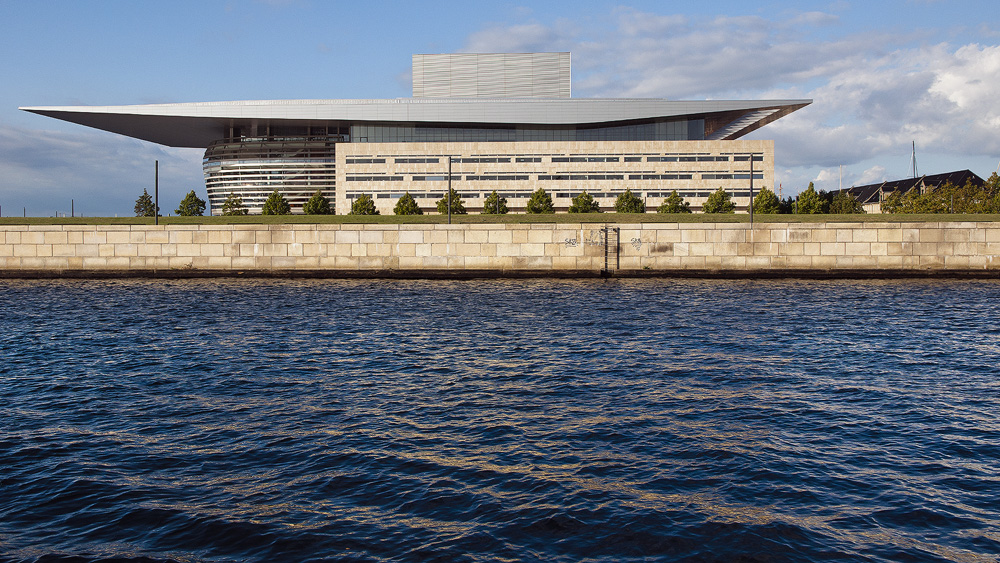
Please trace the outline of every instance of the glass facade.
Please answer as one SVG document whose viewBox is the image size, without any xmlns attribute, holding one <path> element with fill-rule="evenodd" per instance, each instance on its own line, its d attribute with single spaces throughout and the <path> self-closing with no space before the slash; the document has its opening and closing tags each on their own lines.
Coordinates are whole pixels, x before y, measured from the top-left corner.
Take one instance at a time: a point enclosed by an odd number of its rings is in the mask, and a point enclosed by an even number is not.
<svg viewBox="0 0 1000 563">
<path fill-rule="evenodd" d="M 382 143 L 387 142 L 518 142 L 541 141 L 609 141 L 704 140 L 705 119 L 662 121 L 640 124 L 589 127 L 581 126 L 559 127 L 523 126 L 491 127 L 466 127 L 442 125 L 434 126 L 392 123 L 359 124 L 350 126 L 350 137 L 352 142 Z"/>
<path fill-rule="evenodd" d="M 269 137 L 247 137 L 218 141 L 210 145 L 204 154 L 203 167 L 210 207 L 212 215 L 220 215 L 224 201 L 231 194 L 241 197 L 251 214 L 260 214 L 265 199 L 277 188 L 289 202 L 294 213 L 300 213 L 302 205 L 319 189 L 334 205 L 336 192 L 336 143 L 345 139 L 340 135 L 309 136 L 299 137 L 281 135 Z"/>
</svg>

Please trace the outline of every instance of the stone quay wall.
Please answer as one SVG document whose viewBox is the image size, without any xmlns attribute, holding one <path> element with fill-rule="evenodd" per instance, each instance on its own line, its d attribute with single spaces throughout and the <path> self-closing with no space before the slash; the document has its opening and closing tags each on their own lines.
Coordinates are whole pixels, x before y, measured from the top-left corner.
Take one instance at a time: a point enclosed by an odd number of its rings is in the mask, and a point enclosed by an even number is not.
<svg viewBox="0 0 1000 563">
<path fill-rule="evenodd" d="M 975 275 L 1000 278 L 1000 222 L 953 222 L 757 223 L 751 228 L 747 223 L 658 223 L 608 224 L 619 229 L 606 250 L 603 223 L 456 224 L 323 224 L 145 225 L 0 225 L 0 277 L 200 276 L 205 275 L 307 275 L 331 277 L 430 277 L 622 275 L 737 276 L 840 276 Z"/>
</svg>

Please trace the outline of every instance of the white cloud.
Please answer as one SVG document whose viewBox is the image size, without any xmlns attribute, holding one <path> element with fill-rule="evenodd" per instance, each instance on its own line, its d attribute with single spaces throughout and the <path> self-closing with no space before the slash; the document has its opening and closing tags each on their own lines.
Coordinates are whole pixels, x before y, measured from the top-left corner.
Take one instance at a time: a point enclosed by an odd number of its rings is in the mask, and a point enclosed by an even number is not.
<svg viewBox="0 0 1000 563">
<path fill-rule="evenodd" d="M 619 7 L 610 29 L 581 29 L 563 21 L 551 26 L 539 23 L 493 28 L 470 36 L 466 51 L 571 50 L 574 58 L 574 95 L 586 97 L 650 97 L 680 99 L 768 98 L 812 98 L 815 103 L 756 132 L 751 137 L 776 139 L 776 165 L 795 181 L 820 178 L 822 169 L 865 164 L 869 169 L 857 173 L 845 168 L 845 182 L 873 176 L 872 159 L 893 157 L 914 140 L 923 152 L 950 155 L 960 169 L 962 158 L 1000 155 L 1000 103 L 994 92 L 1000 81 L 1000 45 L 924 43 L 919 35 L 873 33 L 835 36 L 839 17 L 829 12 L 805 12 L 771 20 L 754 16 L 694 19 L 679 15 L 646 13 Z"/>
<path fill-rule="evenodd" d="M 131 214 L 133 203 L 145 187 L 152 195 L 154 183 L 154 161 L 159 160 L 161 210 L 165 213 L 171 212 L 186 192 L 194 188 L 204 198 L 204 182 L 200 172 L 201 151 L 197 149 L 172 149 L 108 133 L 93 131 L 74 133 L 32 130 L 0 124 L 0 201 L 4 215 L 19 214 L 24 207 L 28 215 L 52 215 L 58 212 L 69 212 L 73 198 L 77 214 Z"/>
</svg>

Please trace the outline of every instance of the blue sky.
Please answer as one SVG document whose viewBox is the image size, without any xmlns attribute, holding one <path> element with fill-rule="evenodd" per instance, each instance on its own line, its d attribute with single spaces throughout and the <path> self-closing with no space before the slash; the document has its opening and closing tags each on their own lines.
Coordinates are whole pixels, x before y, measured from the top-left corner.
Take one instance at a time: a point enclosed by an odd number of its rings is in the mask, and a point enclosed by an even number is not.
<svg viewBox="0 0 1000 563">
<path fill-rule="evenodd" d="M 258 99 L 407 97 L 410 93 L 409 61 L 412 53 L 560 51 L 573 52 L 573 92 L 576 97 L 656 97 L 682 99 L 814 98 L 814 104 L 751 135 L 776 142 L 776 177 L 785 195 L 797 193 L 813 180 L 820 189 L 837 189 L 842 165 L 844 186 L 908 176 L 911 142 L 916 142 L 919 173 L 935 173 L 967 168 L 986 178 L 1000 163 L 1000 17 L 995 2 L 930 0 L 802 2 L 481 2 L 327 2 L 304 0 L 248 0 L 209 2 L 38 2 L 0 0 L 0 213 L 49 216 L 69 211 L 71 198 L 79 215 L 129 215 L 143 188 L 152 188 L 154 159 L 160 161 L 161 208 L 170 212 L 189 189 L 205 198 L 200 150 L 168 148 L 18 111 L 17 106 L 58 105 L 108 105 Z"/>
</svg>

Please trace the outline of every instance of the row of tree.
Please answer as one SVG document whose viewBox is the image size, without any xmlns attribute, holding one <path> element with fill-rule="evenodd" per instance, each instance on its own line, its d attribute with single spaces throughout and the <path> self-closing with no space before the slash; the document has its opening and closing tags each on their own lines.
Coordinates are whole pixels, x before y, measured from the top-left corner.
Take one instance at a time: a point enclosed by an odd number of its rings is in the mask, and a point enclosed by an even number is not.
<svg viewBox="0 0 1000 563">
<path fill-rule="evenodd" d="M 963 214 L 1000 213 L 1000 177 L 995 171 L 981 187 L 968 180 L 964 186 L 958 186 L 948 183 L 923 192 L 917 189 L 913 189 L 904 194 L 899 191 L 893 192 L 881 203 L 883 213 L 959 213 Z"/>
<path fill-rule="evenodd" d="M 915 189 L 907 193 L 893 192 L 882 204 L 882 212 L 890 213 L 1000 213 L 1000 177 L 994 172 L 982 187 L 968 182 L 963 186 L 955 186 L 949 183 L 923 193 Z M 796 197 L 779 198 L 773 191 L 765 187 L 753 199 L 753 211 L 758 214 L 847 214 L 864 213 L 861 203 L 847 191 L 832 193 L 816 190 L 811 181 L 807 188 Z M 734 213 L 736 208 L 730 194 L 720 187 L 708 197 L 702 209 L 704 213 Z M 552 197 L 540 187 L 530 197 L 525 209 L 528 214 L 555 214 Z M 615 213 L 645 213 L 647 207 L 642 199 L 628 189 L 615 200 L 614 209 Z M 174 212 L 179 216 L 202 216 L 207 204 L 191 190 Z M 283 195 L 276 190 L 269 195 L 262 208 L 263 215 L 285 215 L 291 213 L 291 206 Z M 318 190 L 303 206 L 303 213 L 311 215 L 327 215 L 335 213 L 329 200 Z M 655 211 L 662 214 L 691 213 L 690 204 L 674 190 Z M 569 213 L 599 213 L 603 211 L 592 195 L 584 191 L 572 199 Z M 508 201 L 494 190 L 485 200 L 482 214 L 509 214 Z M 394 206 L 394 215 L 422 215 L 423 211 L 407 191 Z M 379 215 L 371 195 L 363 195 L 353 201 L 350 215 Z M 158 212 L 150 195 L 145 190 L 135 203 L 135 216 L 152 217 Z M 240 197 L 231 193 L 223 203 L 222 215 L 247 215 L 248 211 Z M 467 214 L 464 202 L 456 190 L 450 189 L 451 214 Z M 449 199 L 447 195 L 436 202 L 437 211 L 442 214 L 448 213 Z"/>
<path fill-rule="evenodd" d="M 206 208 L 206 202 L 198 197 L 192 189 L 181 202 L 179 206 L 174 212 L 179 216 L 202 216 Z M 138 217 L 153 217 L 157 215 L 159 211 L 152 198 L 144 188 L 143 194 L 136 201 L 134 208 L 135 215 Z"/>
</svg>

